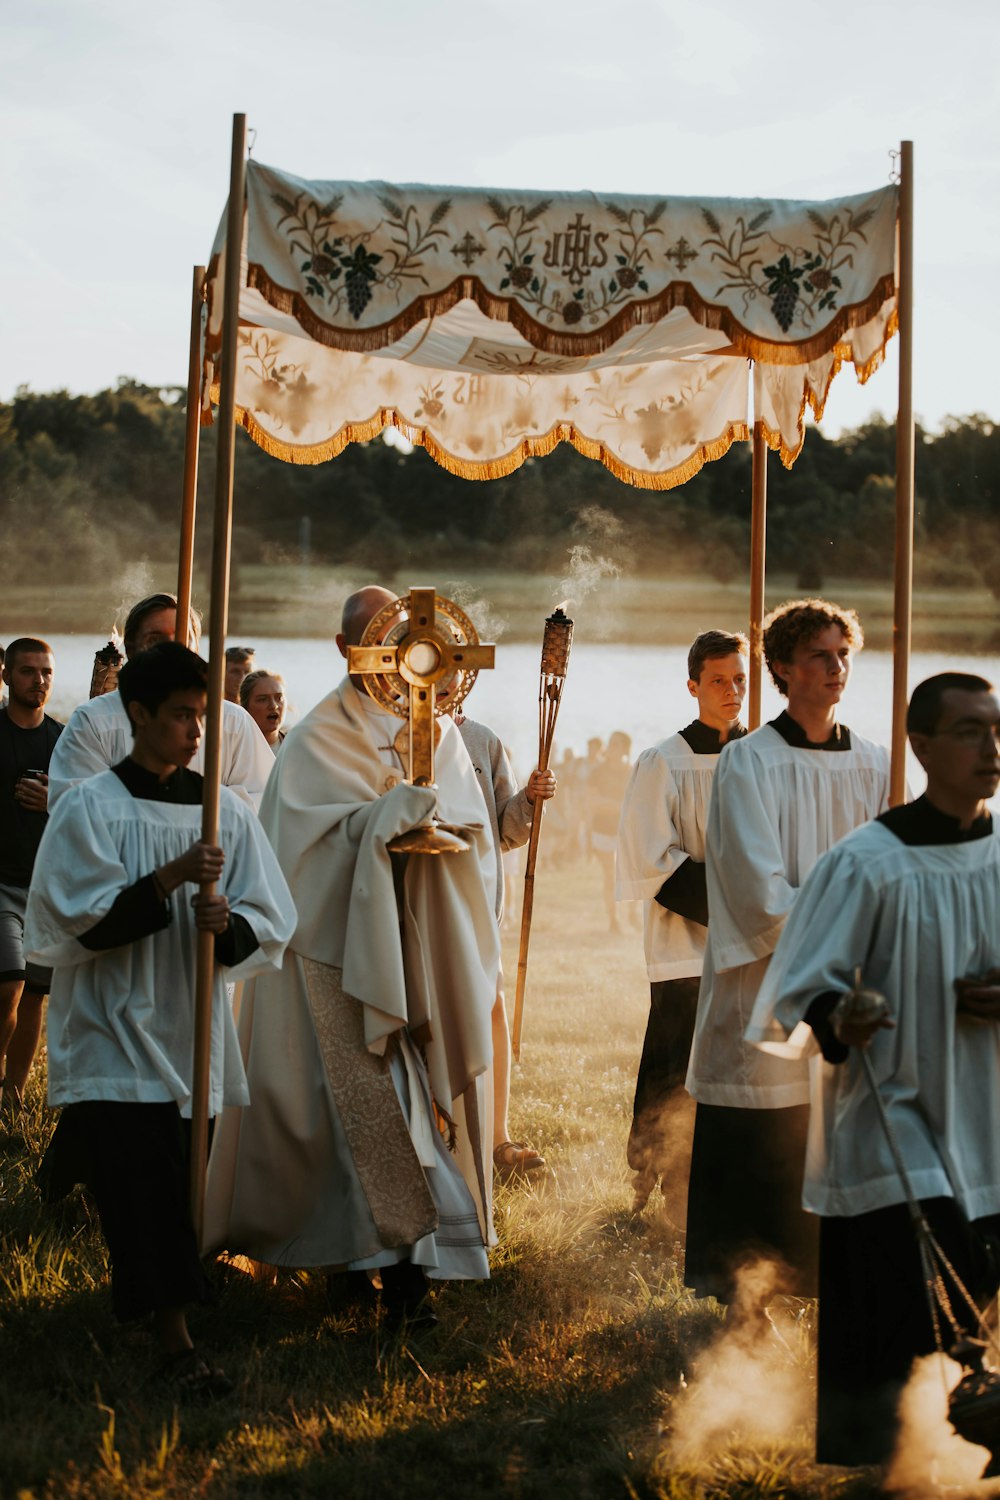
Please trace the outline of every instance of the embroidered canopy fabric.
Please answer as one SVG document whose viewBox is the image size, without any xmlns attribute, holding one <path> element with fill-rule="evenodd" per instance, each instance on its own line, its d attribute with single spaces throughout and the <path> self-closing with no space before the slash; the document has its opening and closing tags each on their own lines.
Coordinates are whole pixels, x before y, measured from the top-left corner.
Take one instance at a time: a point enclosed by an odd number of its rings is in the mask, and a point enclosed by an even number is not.
<svg viewBox="0 0 1000 1500">
<path fill-rule="evenodd" d="M 802 447 L 806 402 L 820 417 L 833 376 L 848 361 L 864 381 L 880 362 L 896 321 L 895 239 L 897 190 L 894 186 L 826 202 L 648 197 L 306 181 L 250 160 L 247 173 L 236 394 L 238 418 L 259 445 L 290 462 L 317 463 L 393 424 L 453 472 L 472 478 L 494 478 L 566 440 L 633 485 L 669 489 L 748 435 L 748 359 L 759 369 L 758 406 L 768 441 L 789 465 Z M 225 215 L 209 267 L 205 400 L 218 386 L 224 275 Z"/>
</svg>

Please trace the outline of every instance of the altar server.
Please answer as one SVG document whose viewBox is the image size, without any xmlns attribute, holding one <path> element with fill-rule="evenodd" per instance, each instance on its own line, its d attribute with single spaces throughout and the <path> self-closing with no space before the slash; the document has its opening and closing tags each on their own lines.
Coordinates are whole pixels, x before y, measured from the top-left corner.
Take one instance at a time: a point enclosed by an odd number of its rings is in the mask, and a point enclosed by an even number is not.
<svg viewBox="0 0 1000 1500">
<path fill-rule="evenodd" d="M 120 763 L 130 754 L 131 730 L 119 690 L 79 703 L 66 725 L 49 766 L 49 811 L 71 785 Z M 273 756 L 249 715 L 237 703 L 222 702 L 221 780 L 256 810 L 273 763 Z M 129 660 L 154 644 L 176 638 L 176 598 L 161 592 L 142 599 L 131 609 L 124 628 L 124 649 Z M 191 767 L 200 774 L 203 764 L 203 749 L 198 745 Z M 192 630 L 197 637 L 197 615 L 192 611 Z"/>
<path fill-rule="evenodd" d="M 893 1452 L 896 1402 L 914 1357 L 934 1350 L 934 1332 L 905 1194 L 857 1050 L 866 1046 L 911 1185 L 936 1237 L 970 1290 L 980 1297 L 996 1293 L 999 1260 L 987 1237 L 1000 1233 L 1000 832 L 985 803 L 1000 783 L 1000 700 L 987 680 L 963 673 L 944 673 L 920 683 L 911 698 L 907 721 L 911 746 L 929 776 L 925 795 L 851 834 L 820 860 L 802 888 L 755 1004 L 747 1036 L 771 1053 L 798 1059 L 823 1050 L 814 1069 L 804 1205 L 820 1218 L 820 1292 L 817 1456 L 822 1463 L 879 1463 Z M 855 970 L 888 1000 L 889 1019 L 863 1027 L 842 1020 L 837 1005 L 855 984 Z M 970 1314 L 947 1277 L 952 1306 L 967 1330 Z M 954 1339 L 943 1318 L 946 1348 Z"/>
<path fill-rule="evenodd" d="M 64 1108 L 46 1161 L 47 1195 L 57 1199 L 79 1181 L 91 1188 L 110 1253 L 114 1310 L 122 1320 L 151 1315 L 167 1373 L 180 1390 L 219 1391 L 228 1383 L 194 1354 L 185 1316 L 185 1304 L 209 1299 L 189 1210 L 188 1131 L 192 1100 L 195 953 L 198 929 L 216 934 L 209 1114 L 248 1102 L 247 1085 L 222 972 L 231 980 L 279 963 L 294 926 L 294 911 L 282 874 L 252 812 L 222 787 L 218 847 L 201 842 L 202 778 L 188 768 L 199 745 L 206 700 L 206 664 L 181 645 L 168 641 L 134 656 L 121 671 L 119 693 L 135 733 L 130 755 L 111 770 L 87 779 L 60 799 L 39 845 L 26 914 L 25 944 L 34 962 L 55 967 L 48 1010 L 49 1103 Z M 218 894 L 191 894 L 192 886 L 218 880 Z"/>
<path fill-rule="evenodd" d="M 670 1218 L 683 1224 L 690 1154 L 691 1121 L 682 1092 L 691 1047 L 708 919 L 704 836 L 713 777 L 724 745 L 747 734 L 739 716 L 746 689 L 748 642 L 743 635 L 711 630 L 697 635 L 687 656 L 688 690 L 698 703 L 696 720 L 639 755 L 626 790 L 618 833 L 616 897 L 620 901 L 644 901 L 644 946 L 650 990 L 650 1010 L 636 1087 L 627 1161 L 635 1174 L 633 1211 L 641 1211 L 659 1180 Z"/>
<path fill-rule="evenodd" d="M 863 637 L 855 612 L 815 599 L 784 604 L 764 621 L 763 646 L 769 672 L 789 706 L 775 720 L 725 748 L 719 759 L 709 813 L 706 847 L 709 928 L 687 1087 L 697 1102 L 689 1197 L 685 1281 L 700 1294 L 733 1300 L 738 1266 L 762 1254 L 785 1263 L 781 1289 L 809 1295 L 816 1287 L 816 1232 L 800 1205 L 808 1105 L 807 1064 L 768 1057 L 743 1039 L 753 1003 L 798 888 L 821 853 L 886 808 L 889 790 L 889 754 L 837 722 L 837 710 Z"/>
</svg>

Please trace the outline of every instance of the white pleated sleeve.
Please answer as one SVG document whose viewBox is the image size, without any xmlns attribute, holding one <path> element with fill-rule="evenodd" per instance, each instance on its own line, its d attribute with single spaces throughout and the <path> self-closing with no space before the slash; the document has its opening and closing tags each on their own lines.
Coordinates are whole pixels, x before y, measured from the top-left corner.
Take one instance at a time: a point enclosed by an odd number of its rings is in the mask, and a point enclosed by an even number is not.
<svg viewBox="0 0 1000 1500">
<path fill-rule="evenodd" d="M 810 1027 L 803 1020 L 809 1006 L 820 993 L 849 991 L 859 966 L 864 984 L 885 994 L 895 1029 L 877 1031 L 868 1053 L 916 1197 L 956 1196 L 971 1219 L 1000 1211 L 1000 1022 L 977 1022 L 957 1012 L 955 978 L 980 975 L 1000 964 L 1000 824 L 993 836 L 962 844 L 908 847 L 877 822 L 855 831 L 820 860 L 804 884 L 759 990 L 748 1028 L 748 1040 L 794 1057 L 817 1053 Z M 813 1055 L 810 1063 L 810 1122 L 803 1205 L 825 1216 L 855 1215 L 904 1201 L 904 1193 L 859 1056 L 854 1048 L 839 1065 Z"/>
</svg>

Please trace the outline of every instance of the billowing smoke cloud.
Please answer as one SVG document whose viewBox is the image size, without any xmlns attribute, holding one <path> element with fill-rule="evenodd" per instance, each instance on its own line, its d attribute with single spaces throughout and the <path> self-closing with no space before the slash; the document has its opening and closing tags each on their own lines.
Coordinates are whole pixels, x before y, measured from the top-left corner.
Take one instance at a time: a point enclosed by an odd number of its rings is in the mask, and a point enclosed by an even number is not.
<svg viewBox="0 0 1000 1500">
<path fill-rule="evenodd" d="M 989 1456 L 987 1450 L 967 1443 L 955 1433 L 947 1417 L 948 1395 L 965 1373 L 956 1362 L 942 1355 L 931 1355 L 916 1362 L 900 1403 L 900 1431 L 896 1450 L 884 1487 L 886 1492 L 913 1500 L 924 1500 L 929 1493 L 940 1493 L 943 1486 L 959 1487 L 962 1495 L 979 1479 Z"/>
<path fill-rule="evenodd" d="M 680 1465 L 694 1467 L 714 1457 L 720 1445 L 735 1440 L 786 1440 L 811 1420 L 813 1399 L 808 1376 L 813 1357 L 808 1342 L 793 1316 L 783 1317 L 779 1307 L 772 1322 L 759 1310 L 770 1301 L 779 1282 L 780 1267 L 764 1258 L 748 1265 L 739 1277 L 737 1297 L 719 1338 L 697 1358 L 685 1390 L 673 1405 L 671 1459 Z"/>
</svg>

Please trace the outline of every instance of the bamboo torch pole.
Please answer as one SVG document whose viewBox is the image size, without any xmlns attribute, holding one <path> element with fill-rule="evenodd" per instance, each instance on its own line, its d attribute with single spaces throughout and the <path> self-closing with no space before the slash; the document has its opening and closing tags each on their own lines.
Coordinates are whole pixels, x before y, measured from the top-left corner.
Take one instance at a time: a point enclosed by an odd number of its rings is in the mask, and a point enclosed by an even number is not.
<svg viewBox="0 0 1000 1500">
<path fill-rule="evenodd" d="M 573 632 L 573 621 L 566 616 L 561 607 L 546 619 L 543 640 L 539 693 L 539 743 L 537 769 L 547 770 L 567 672 Z M 544 800 L 536 797 L 532 807 L 532 818 L 525 871 L 512 1040 L 513 1058 L 520 1061 L 520 1047 L 534 889 L 534 874 L 544 809 Z"/>
<path fill-rule="evenodd" d="M 210 643 L 202 837 L 210 845 L 217 841 L 220 792 L 222 711 L 231 547 L 235 438 L 236 361 L 245 182 L 246 115 L 233 116 L 230 192 L 228 205 L 223 320 L 221 355 L 222 361 L 210 593 Z M 192 1118 L 191 1198 L 195 1232 L 201 1244 L 204 1222 L 204 1192 L 207 1163 L 209 1094 L 212 1034 L 212 1000 L 215 963 L 214 934 L 198 932 Z M 205 894 L 215 893 L 214 881 L 200 886 Z"/>
<path fill-rule="evenodd" d="M 762 672 L 763 668 L 762 623 L 764 606 L 767 480 L 766 470 L 767 448 L 761 415 L 762 395 L 760 370 L 755 362 L 753 371 L 754 413 L 752 453 L 751 565 L 750 570 L 750 641 L 748 727 L 752 731 L 760 725 Z"/>
<path fill-rule="evenodd" d="M 913 215 L 913 142 L 901 142 L 898 253 L 899 394 L 897 418 L 893 658 L 893 708 L 890 785 L 890 804 L 896 806 L 905 800 L 906 717 L 911 637 L 914 508 L 914 426 L 912 397 L 914 292 Z"/>
<path fill-rule="evenodd" d="M 201 410 L 201 320 L 205 286 L 206 271 L 204 266 L 194 266 L 193 273 L 189 352 L 180 546 L 178 569 L 176 638 L 190 646 L 190 621 Z"/>
</svg>

